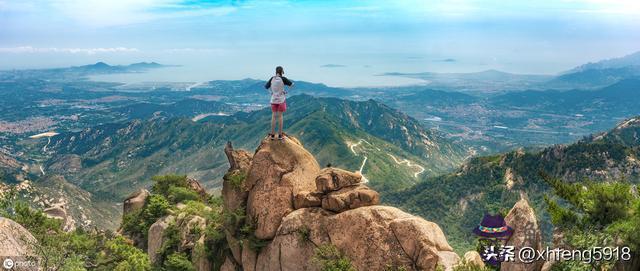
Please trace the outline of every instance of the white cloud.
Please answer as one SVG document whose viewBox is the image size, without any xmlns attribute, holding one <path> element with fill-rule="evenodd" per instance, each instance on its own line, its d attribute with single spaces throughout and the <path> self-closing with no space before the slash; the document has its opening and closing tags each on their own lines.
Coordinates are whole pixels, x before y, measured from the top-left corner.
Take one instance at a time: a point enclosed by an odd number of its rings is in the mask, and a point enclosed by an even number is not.
<svg viewBox="0 0 640 271">
<path fill-rule="evenodd" d="M 166 49 L 162 50 L 162 52 L 167 53 L 204 53 L 215 54 L 219 54 L 221 55 L 229 52 L 228 50 L 220 48 L 169 48 L 171 49 Z"/>
<path fill-rule="evenodd" d="M 583 4 L 582 8 L 577 10 L 578 12 L 589 13 L 597 13 L 613 15 L 640 15 L 640 1 L 634 0 L 618 0 L 614 1 L 608 0 L 564 0 L 571 3 L 578 3 Z"/>
<path fill-rule="evenodd" d="M 70 19 L 84 25 L 96 27 L 124 25 L 147 22 L 156 20 L 203 16 L 223 16 L 235 11 L 237 7 L 219 4 L 185 4 L 183 0 L 47 0 L 13 1 L 0 0 L 0 11 L 5 11 L 27 13 L 32 13 L 43 16 L 51 17 L 60 16 L 64 19 Z"/>
<path fill-rule="evenodd" d="M 136 48 L 119 47 L 97 48 L 59 48 L 53 47 L 43 48 L 28 46 L 20 46 L 18 47 L 10 47 L 0 48 L 0 53 L 60 53 L 79 54 L 83 54 L 92 55 L 102 53 L 124 53 L 136 52 L 140 51 Z"/>
</svg>

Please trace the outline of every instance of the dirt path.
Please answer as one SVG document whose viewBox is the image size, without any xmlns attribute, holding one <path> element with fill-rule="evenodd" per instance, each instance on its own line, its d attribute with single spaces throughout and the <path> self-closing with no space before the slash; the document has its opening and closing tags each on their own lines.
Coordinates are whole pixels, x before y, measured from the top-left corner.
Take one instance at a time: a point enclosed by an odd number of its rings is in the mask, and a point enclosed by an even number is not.
<svg viewBox="0 0 640 271">
<path fill-rule="evenodd" d="M 398 164 L 406 164 L 407 167 L 415 167 L 419 168 L 419 171 L 415 172 L 414 173 L 414 177 L 417 178 L 419 174 L 423 173 L 425 170 L 425 168 L 420 165 L 416 164 L 414 164 L 410 161 L 407 159 L 401 160 L 401 161 L 391 154 L 388 154 L 389 156 L 393 158 L 394 161 Z"/>
<path fill-rule="evenodd" d="M 368 183 L 369 181 L 365 176 L 363 172 L 365 166 L 368 159 L 368 157 L 363 154 L 364 159 L 363 160 L 359 170 L 357 171 L 362 175 L 363 179 L 363 183 Z M 350 148 L 354 155 L 359 156 L 357 152 L 355 151 L 355 147 L 359 146 L 360 145 L 364 142 L 370 145 L 373 145 L 367 141 L 363 139 L 361 139 L 355 144 L 350 145 Z"/>
</svg>

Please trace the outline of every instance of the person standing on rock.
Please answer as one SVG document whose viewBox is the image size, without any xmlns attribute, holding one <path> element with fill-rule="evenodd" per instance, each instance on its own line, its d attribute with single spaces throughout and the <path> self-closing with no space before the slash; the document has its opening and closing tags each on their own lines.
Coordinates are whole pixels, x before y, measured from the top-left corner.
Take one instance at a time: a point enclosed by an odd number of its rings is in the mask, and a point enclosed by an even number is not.
<svg viewBox="0 0 640 271">
<path fill-rule="evenodd" d="M 265 85 L 265 88 L 270 90 L 271 94 L 271 98 L 270 100 L 272 113 L 271 124 L 271 131 L 269 135 L 270 139 L 275 139 L 276 118 L 279 123 L 279 130 L 278 139 L 284 139 L 283 124 L 283 114 L 286 110 L 286 96 L 287 92 L 284 85 L 289 86 L 289 90 L 293 87 L 294 83 L 290 81 L 290 80 L 283 76 L 284 72 L 283 68 L 279 65 L 276 69 L 276 75 L 270 78 Z"/>
</svg>

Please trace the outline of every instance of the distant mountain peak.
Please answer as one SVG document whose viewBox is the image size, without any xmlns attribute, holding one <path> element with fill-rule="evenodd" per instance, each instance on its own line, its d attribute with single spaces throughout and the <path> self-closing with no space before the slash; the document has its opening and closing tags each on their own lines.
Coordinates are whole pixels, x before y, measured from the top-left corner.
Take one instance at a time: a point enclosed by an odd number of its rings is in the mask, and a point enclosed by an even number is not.
<svg viewBox="0 0 640 271">
<path fill-rule="evenodd" d="M 143 67 L 147 68 L 160 67 L 165 66 L 156 62 L 137 62 L 139 63 L 134 63 L 127 66 L 130 67 Z"/>
<path fill-rule="evenodd" d="M 110 65 L 104 62 L 100 61 L 101 62 L 98 62 L 92 65 L 86 65 L 86 67 L 102 68 L 103 67 L 108 68 L 106 67 L 111 67 Z"/>
<path fill-rule="evenodd" d="M 630 66 L 640 66 L 640 51 L 639 51 L 620 57 L 619 57 L 602 60 L 595 62 L 590 62 L 576 67 L 560 74 L 566 74 L 579 72 L 589 70 L 598 69 L 609 69 L 622 68 Z"/>
<path fill-rule="evenodd" d="M 510 73 L 494 69 L 488 69 L 477 73 L 480 74 L 499 74 L 503 75 L 512 74 Z"/>
</svg>

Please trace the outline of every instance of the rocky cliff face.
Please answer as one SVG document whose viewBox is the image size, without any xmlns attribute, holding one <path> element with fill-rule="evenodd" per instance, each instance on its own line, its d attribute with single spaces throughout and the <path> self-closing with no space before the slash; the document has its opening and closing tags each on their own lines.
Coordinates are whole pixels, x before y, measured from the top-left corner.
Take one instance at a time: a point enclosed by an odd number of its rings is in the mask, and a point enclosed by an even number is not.
<svg viewBox="0 0 640 271">
<path fill-rule="evenodd" d="M 230 169 L 224 178 L 223 189 L 224 213 L 246 213 L 245 220 L 226 224 L 227 241 L 232 251 L 222 266 L 223 270 L 320 270 L 313 259 L 318 247 L 331 245 L 346 256 L 357 270 L 384 270 L 388 268 L 404 268 L 408 270 L 435 270 L 439 264 L 449 270 L 459 261 L 438 225 L 389 206 L 380 206 L 378 193 L 362 183 L 362 175 L 335 168 L 320 169 L 315 159 L 296 138 L 290 137 L 283 141 L 263 140 L 253 156 L 242 150 L 233 150 L 230 143 L 225 150 L 230 163 Z"/>
<path fill-rule="evenodd" d="M 34 247 L 37 243 L 37 241 L 31 233 L 19 224 L 10 219 L 0 217 L 0 261 L 4 262 L 4 260 L 8 258 L 13 259 L 25 259 L 34 255 Z M 28 268 L 22 267 L 17 267 L 12 270 L 28 270 Z"/>
<path fill-rule="evenodd" d="M 509 212 L 505 218 L 506 224 L 511 226 L 514 230 L 513 234 L 508 240 L 506 244 L 508 246 L 513 246 L 516 252 L 525 247 L 529 247 L 538 251 L 542 251 L 542 234 L 534 211 L 527 200 L 525 196 L 520 196 L 522 197 Z M 524 263 L 517 257 L 515 257 L 515 262 L 503 262 L 500 270 L 507 271 L 536 271 L 540 270 L 545 262 L 539 261 L 535 261 L 531 263 Z"/>
</svg>

